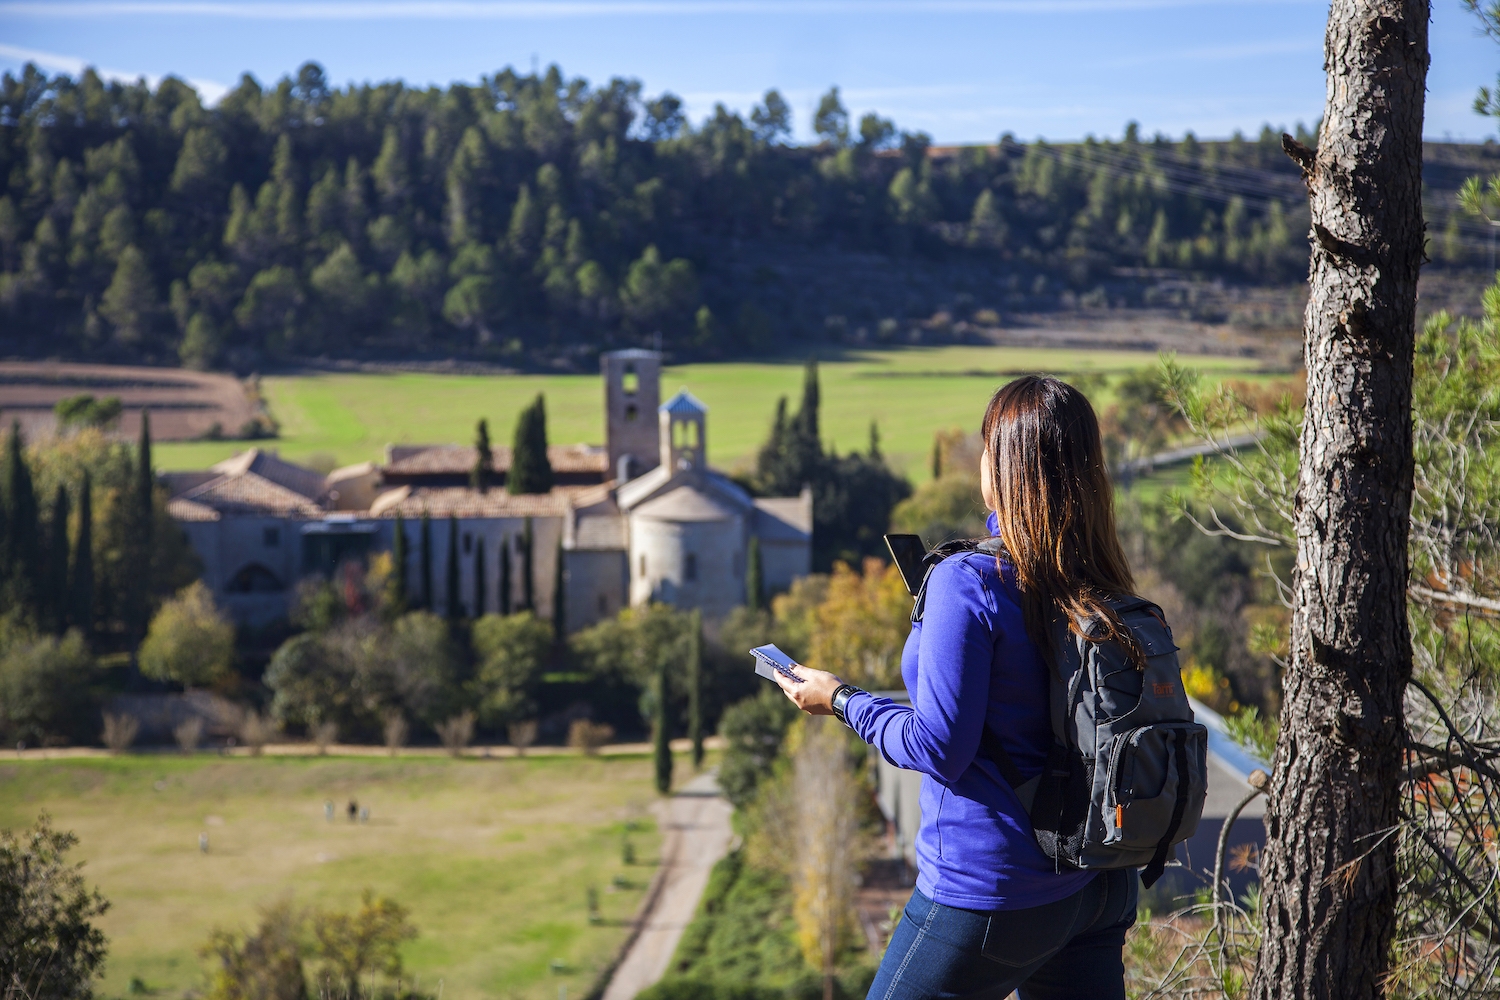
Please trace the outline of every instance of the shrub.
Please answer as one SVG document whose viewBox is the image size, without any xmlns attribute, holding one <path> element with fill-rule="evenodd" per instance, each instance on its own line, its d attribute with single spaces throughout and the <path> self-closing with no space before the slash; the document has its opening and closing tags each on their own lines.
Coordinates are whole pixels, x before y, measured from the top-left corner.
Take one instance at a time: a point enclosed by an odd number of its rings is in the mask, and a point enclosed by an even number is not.
<svg viewBox="0 0 1500 1000">
<path fill-rule="evenodd" d="M 532 716 L 536 712 L 535 693 L 551 655 L 553 640 L 553 628 L 528 611 L 506 616 L 494 614 L 484 615 L 473 625 L 472 644 L 479 661 L 472 687 L 479 710 L 487 725 L 506 724 Z"/>
<path fill-rule="evenodd" d="M 386 711 L 383 717 L 383 733 L 384 743 L 390 755 L 394 757 L 399 749 L 406 744 L 409 733 L 409 726 L 402 712 L 396 709 L 391 709 Z"/>
<path fill-rule="evenodd" d="M 177 596 L 165 603 L 152 620 L 139 652 L 140 670 L 145 676 L 160 680 L 173 681 L 189 687 L 209 684 L 230 671 L 233 663 L 235 633 L 232 624 L 219 612 L 206 585 L 200 580 L 183 589 Z"/>
<path fill-rule="evenodd" d="M 330 745 L 337 741 L 338 733 L 338 724 L 330 720 L 318 723 L 312 727 L 311 735 L 320 756 L 325 756 Z"/>
<path fill-rule="evenodd" d="M 342 1000 L 431 1000 L 398 982 L 403 973 L 398 947 L 418 933 L 401 905 L 365 890 L 359 910 L 353 913 L 297 910 L 288 900 L 263 909 L 257 929 L 243 935 L 217 928 L 199 953 L 213 963 L 207 1000 L 306 1000 L 310 996 Z M 308 989 L 305 962 L 313 958 L 320 961 L 313 994 Z M 375 976 L 397 981 L 376 986 Z"/>
<path fill-rule="evenodd" d="M 451 716 L 458 707 L 459 692 L 455 682 L 463 658 L 446 622 L 435 614 L 421 611 L 401 616 L 392 627 L 384 661 L 371 667 L 388 671 L 385 679 L 390 685 L 391 700 L 401 705 L 416 719 L 431 726 Z"/>
<path fill-rule="evenodd" d="M 78 865 L 66 864 L 65 855 L 78 841 L 71 833 L 53 830 L 48 816 L 42 815 L 32 829 L 20 832 L 0 830 L 0 996 L 57 1000 L 86 1000 L 92 995 L 91 984 L 106 958 L 106 938 L 90 921 L 106 912 L 109 905 L 97 890 L 87 889 Z"/>
<path fill-rule="evenodd" d="M 727 744 L 719 769 L 718 782 L 725 795 L 736 808 L 745 808 L 753 801 L 760 780 L 767 775 L 779 753 L 788 728 L 798 716 L 798 711 L 779 689 L 767 686 L 756 697 L 741 701 L 725 711 L 719 729 Z"/>
<path fill-rule="evenodd" d="M 202 718 L 193 716 L 176 726 L 173 731 L 174 738 L 183 752 L 190 753 L 197 749 L 202 737 L 204 727 Z"/>
<path fill-rule="evenodd" d="M 538 724 L 534 719 L 510 724 L 507 729 L 507 733 L 510 743 L 516 748 L 518 756 L 524 756 L 526 751 L 536 740 L 538 733 Z"/>
<path fill-rule="evenodd" d="M 276 734 L 275 722 L 252 709 L 245 712 L 240 721 L 238 732 L 241 741 L 249 750 L 252 756 L 261 756 L 264 747 Z"/>
<path fill-rule="evenodd" d="M 129 714 L 118 714 L 105 713 L 103 717 L 103 730 L 101 736 L 102 740 L 110 751 L 116 754 L 122 753 L 132 745 L 140 729 L 140 721 L 136 716 Z"/>
<path fill-rule="evenodd" d="M 339 649 L 345 655 L 330 655 L 332 642 L 317 634 L 303 634 L 289 639 L 276 651 L 264 675 L 264 681 L 273 693 L 271 712 L 282 724 L 310 728 L 325 720 L 352 727 L 356 717 L 356 675 L 354 657 L 358 649 Z"/>
<path fill-rule="evenodd" d="M 596 723 L 587 719 L 578 719 L 571 722 L 568 738 L 568 746 L 581 749 L 585 755 L 592 756 L 616 734 L 614 728 L 606 724 Z"/>
<path fill-rule="evenodd" d="M 0 652 L 0 731 L 10 745 L 22 740 L 33 745 L 91 741 L 97 736 L 98 702 L 96 688 L 99 673 L 79 633 L 69 632 L 64 638 L 23 636 Z"/>
<path fill-rule="evenodd" d="M 214 961 L 207 1000 L 303 1000 L 308 996 L 302 958 L 308 950 L 305 939 L 304 918 L 289 902 L 284 901 L 262 910 L 260 923 L 256 930 L 243 936 L 217 928 L 199 954 Z"/>
<path fill-rule="evenodd" d="M 436 730 L 442 743 L 452 756 L 461 757 L 465 748 L 469 745 L 473 738 L 475 718 L 474 712 L 467 710 L 437 725 Z"/>
<path fill-rule="evenodd" d="M 323 967 L 319 977 L 321 993 L 333 995 L 336 989 L 351 997 L 362 995 L 360 981 L 370 974 L 398 979 L 403 973 L 399 947 L 405 941 L 417 936 L 417 930 L 409 921 L 406 909 L 390 899 L 376 896 L 368 889 L 363 892 L 360 910 L 354 913 L 319 912 L 313 919 L 313 932 Z"/>
</svg>

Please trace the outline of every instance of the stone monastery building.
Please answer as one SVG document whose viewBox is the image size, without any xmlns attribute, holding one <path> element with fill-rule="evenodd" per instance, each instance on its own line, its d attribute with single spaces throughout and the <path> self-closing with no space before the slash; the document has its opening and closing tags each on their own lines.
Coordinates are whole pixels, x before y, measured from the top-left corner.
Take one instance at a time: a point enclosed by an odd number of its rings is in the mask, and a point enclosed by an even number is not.
<svg viewBox="0 0 1500 1000">
<path fill-rule="evenodd" d="M 333 575 L 341 564 L 392 548 L 399 513 L 409 541 L 408 593 L 419 599 L 423 513 L 430 518 L 433 611 L 445 611 L 455 599 L 469 616 L 522 607 L 526 597 L 523 537 L 531 526 L 532 601 L 538 615 L 552 617 L 559 592 L 568 632 L 586 627 L 631 605 L 660 601 L 717 618 L 744 602 L 749 542 L 759 539 L 766 588 L 783 589 L 811 570 L 812 497 L 809 489 L 789 498 L 754 498 L 706 463 L 707 408 L 684 389 L 663 404 L 660 399 L 661 355 L 648 350 L 624 350 L 601 356 L 606 422 L 606 444 L 548 447 L 556 485 L 548 494 L 510 495 L 503 484 L 511 463 L 510 448 L 493 447 L 493 486 L 481 493 L 468 484 L 475 448 L 461 445 L 388 446 L 385 464 L 363 463 L 322 475 L 255 448 L 200 472 L 166 474 L 171 512 L 204 562 L 204 578 L 222 607 L 241 623 L 260 625 L 286 616 L 297 581 L 310 575 Z M 459 592 L 447 594 L 450 515 L 457 520 Z M 509 551 L 509 601 L 502 600 L 502 549 Z"/>
</svg>

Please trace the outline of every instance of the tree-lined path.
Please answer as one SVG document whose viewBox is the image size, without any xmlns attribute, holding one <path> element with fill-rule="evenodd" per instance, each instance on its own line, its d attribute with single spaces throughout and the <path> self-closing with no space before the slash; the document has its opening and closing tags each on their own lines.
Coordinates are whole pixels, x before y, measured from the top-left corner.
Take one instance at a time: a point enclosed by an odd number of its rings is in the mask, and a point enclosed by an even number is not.
<svg viewBox="0 0 1500 1000">
<path fill-rule="evenodd" d="M 661 881 L 650 894 L 639 918 L 640 925 L 604 993 L 603 1000 L 629 1000 L 664 976 L 683 931 L 692 919 L 714 865 L 724 856 L 731 842 L 731 806 L 720 794 L 712 772 L 697 776 L 664 804 L 664 836 L 661 867 L 656 877 Z"/>
</svg>

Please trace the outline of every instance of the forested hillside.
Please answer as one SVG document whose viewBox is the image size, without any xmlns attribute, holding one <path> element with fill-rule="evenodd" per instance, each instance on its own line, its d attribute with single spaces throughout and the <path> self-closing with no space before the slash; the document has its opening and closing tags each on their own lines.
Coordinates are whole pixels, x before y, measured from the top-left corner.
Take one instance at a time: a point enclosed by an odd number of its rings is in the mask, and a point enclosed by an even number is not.
<svg viewBox="0 0 1500 1000">
<path fill-rule="evenodd" d="M 762 353 L 806 337 L 904 339 L 947 335 L 936 311 L 994 325 L 1004 313 L 1075 305 L 1151 305 L 1162 281 L 1219 279 L 1237 285 L 1294 284 L 1305 274 L 1307 213 L 1300 179 L 1269 128 L 1258 140 L 1141 139 L 1132 125 L 1122 141 L 1058 145 L 1002 138 L 996 146 L 938 149 L 873 114 L 853 123 L 832 90 L 814 121 L 818 145 L 790 146 L 791 110 L 774 90 L 744 119 L 723 109 L 690 127 L 675 96 L 646 99 L 636 81 L 566 79 L 557 68 L 525 78 L 507 69 L 476 84 L 414 90 L 400 83 L 334 88 L 311 63 L 267 89 L 248 76 L 212 109 L 181 81 L 128 85 L 27 71 L 4 77 L 0 106 L 0 319 L 4 354 L 83 356 L 243 369 L 303 357 L 455 352 L 515 361 L 581 357 L 603 346 L 656 340 L 683 357 Z M 1488 246 L 1456 211 L 1452 192 L 1465 176 L 1500 165 L 1494 146 L 1441 146 L 1429 152 L 1429 233 L 1438 266 L 1484 265 Z"/>
</svg>

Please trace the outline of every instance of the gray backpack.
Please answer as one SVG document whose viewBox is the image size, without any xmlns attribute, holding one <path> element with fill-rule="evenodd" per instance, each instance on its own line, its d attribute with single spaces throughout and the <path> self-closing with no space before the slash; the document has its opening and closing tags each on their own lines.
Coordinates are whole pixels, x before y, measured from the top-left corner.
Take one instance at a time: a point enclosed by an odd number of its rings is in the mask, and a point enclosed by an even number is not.
<svg viewBox="0 0 1500 1000">
<path fill-rule="evenodd" d="M 1142 883 L 1149 887 L 1160 877 L 1176 846 L 1196 832 L 1207 792 L 1207 729 L 1194 721 L 1180 673 L 1176 646 L 1159 606 L 1132 595 L 1107 602 L 1144 653 L 1145 668 L 1140 670 L 1120 643 L 1080 636 L 1059 625 L 1053 644 L 1058 661 L 1051 675 L 1050 702 L 1054 742 L 1041 775 L 1024 780 L 995 732 L 986 723 L 980 753 L 995 763 L 1029 814 L 1037 842 L 1059 871 L 1143 868 Z M 942 546 L 927 555 L 929 566 L 963 548 L 997 555 L 999 539 L 986 539 L 976 544 Z M 925 580 L 913 611 L 913 621 L 920 620 L 925 600 Z M 1086 634 L 1095 631 L 1088 623 L 1079 623 Z"/>
</svg>

